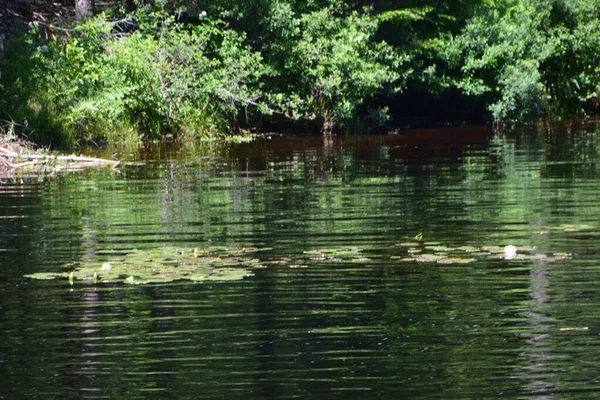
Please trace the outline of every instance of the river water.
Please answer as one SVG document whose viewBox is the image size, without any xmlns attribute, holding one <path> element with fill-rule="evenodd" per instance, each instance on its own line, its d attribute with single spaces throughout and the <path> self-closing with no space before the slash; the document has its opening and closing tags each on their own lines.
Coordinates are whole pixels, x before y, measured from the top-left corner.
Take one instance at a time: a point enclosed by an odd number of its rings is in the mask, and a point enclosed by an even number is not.
<svg viewBox="0 0 600 400">
<path fill-rule="evenodd" d="M 0 398 L 255 399 L 321 398 L 368 399 L 416 398 L 463 399 L 468 398 L 587 399 L 600 397 L 600 167 L 600 128 L 596 122 L 545 125 L 500 133 L 479 126 L 412 131 L 396 135 L 340 138 L 328 141 L 320 137 L 263 139 L 251 144 L 186 146 L 156 145 L 129 151 L 108 150 L 125 161 L 117 171 L 60 172 L 53 176 L 17 176 L 0 184 Z M 206 275 L 197 279 L 181 270 L 202 262 Z M 152 268 L 159 281 L 144 281 L 138 270 Z M 110 265 L 117 272 L 121 262 L 134 268 L 107 279 Z M 59 274 L 54 280 L 24 276 L 43 272 Z M 97 278 L 84 277 L 83 266 L 98 269 Z"/>
</svg>

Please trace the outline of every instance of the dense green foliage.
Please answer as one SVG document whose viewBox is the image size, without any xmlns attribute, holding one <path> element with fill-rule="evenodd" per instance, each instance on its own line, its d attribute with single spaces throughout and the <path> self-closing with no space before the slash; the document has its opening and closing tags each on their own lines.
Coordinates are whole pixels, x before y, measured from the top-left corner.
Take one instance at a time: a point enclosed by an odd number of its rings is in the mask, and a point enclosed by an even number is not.
<svg viewBox="0 0 600 400">
<path fill-rule="evenodd" d="M 140 29 L 124 36 L 110 35 L 113 26 L 102 16 L 78 26 L 78 35 L 66 41 L 54 41 L 43 43 L 36 35 L 29 34 L 25 43 L 14 42 L 14 56 L 9 58 L 11 74 L 7 90 L 19 106 L 11 115 L 18 120 L 36 120 L 36 129 L 48 129 L 63 134 L 57 139 L 71 144 L 78 139 L 118 139 L 127 130 L 155 137 L 168 132 L 179 132 L 204 135 L 225 131 L 239 105 L 248 106 L 258 94 L 258 80 L 265 70 L 261 63 L 261 56 L 242 43 L 243 36 L 231 30 L 223 29 L 222 23 L 213 22 L 184 29 L 171 18 L 150 18 Z M 23 48 L 28 49 L 27 60 L 23 60 Z M 52 127 L 42 123 L 49 120 L 53 121 Z M 26 69 L 17 67 L 26 64 Z"/>
<path fill-rule="evenodd" d="M 315 117 L 321 118 L 327 131 L 333 129 L 335 124 L 349 120 L 356 115 L 356 108 L 383 87 L 398 81 L 402 74 L 401 64 L 403 60 L 394 53 L 392 48 L 384 42 L 375 43 L 369 40 L 377 29 L 377 21 L 367 14 L 353 12 L 344 17 L 338 17 L 334 8 L 329 7 L 302 16 L 295 24 L 299 32 L 292 36 L 281 74 L 285 82 L 292 82 L 287 88 L 282 88 L 273 96 L 277 105 L 281 104 L 284 110 L 294 116 Z"/>
<path fill-rule="evenodd" d="M 460 69 L 461 74 L 453 83 L 462 89 L 466 94 L 483 97 L 495 119 L 519 119 L 549 111 L 557 115 L 581 114 L 596 109 L 600 79 L 600 66 L 597 56 L 600 46 L 599 2 L 585 0 L 556 0 L 548 2 L 540 2 L 532 0 L 492 2 L 480 8 L 461 33 L 448 41 L 444 53 L 453 67 Z"/>
<path fill-rule="evenodd" d="M 572 116 L 597 112 L 600 81 L 600 5 L 591 0 L 554 0 L 546 3 L 532 0 L 453 0 L 440 5 L 428 0 L 360 2 L 337 0 L 297 0 L 167 1 L 114 1 L 102 7 L 94 18 L 75 26 L 74 18 L 63 17 L 52 24 L 37 20 L 21 33 L 15 29 L 9 36 L 0 67 L 0 120 L 40 140 L 71 145 L 83 140 L 121 140 L 125 137 L 157 138 L 167 134 L 186 137 L 211 137 L 259 126 L 261 121 L 315 121 L 324 133 L 360 131 L 364 127 L 384 126 L 389 118 L 388 108 L 406 97 L 436 98 L 450 92 L 475 100 L 497 121 L 520 121 L 536 115 Z M 43 7 L 36 2 L 28 1 L 32 8 Z"/>
</svg>

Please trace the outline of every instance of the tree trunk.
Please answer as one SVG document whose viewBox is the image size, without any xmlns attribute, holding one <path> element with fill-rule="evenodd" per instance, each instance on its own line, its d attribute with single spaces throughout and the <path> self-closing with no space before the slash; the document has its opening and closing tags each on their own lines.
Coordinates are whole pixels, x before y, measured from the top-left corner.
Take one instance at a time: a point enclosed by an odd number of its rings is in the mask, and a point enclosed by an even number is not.
<svg viewBox="0 0 600 400">
<path fill-rule="evenodd" d="M 76 21 L 81 22 L 92 17 L 94 13 L 94 0 L 75 0 L 75 9 Z"/>
</svg>

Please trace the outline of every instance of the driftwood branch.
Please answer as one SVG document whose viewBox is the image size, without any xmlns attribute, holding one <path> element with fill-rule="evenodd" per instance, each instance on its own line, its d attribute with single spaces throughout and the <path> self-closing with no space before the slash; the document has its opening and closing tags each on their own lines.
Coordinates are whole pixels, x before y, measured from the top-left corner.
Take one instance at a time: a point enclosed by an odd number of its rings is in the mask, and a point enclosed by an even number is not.
<svg viewBox="0 0 600 400">
<path fill-rule="evenodd" d="M 29 160 L 56 161 L 66 162 L 85 163 L 91 163 L 99 165 L 111 166 L 113 168 L 119 165 L 120 161 L 97 158 L 78 156 L 73 155 L 69 156 L 38 155 L 32 154 L 29 155 L 25 154 L 19 154 L 18 157 L 22 159 Z"/>
<path fill-rule="evenodd" d="M 23 152 L 22 148 L 16 147 L 2 146 L 0 143 L 0 170 L 11 171 L 24 168 L 40 166 L 44 166 L 50 163 L 55 171 L 70 169 L 81 169 L 91 167 L 108 167 L 115 169 L 120 163 L 120 161 L 92 157 L 88 157 L 72 155 L 68 156 L 58 155 L 37 154 L 32 152 Z"/>
<path fill-rule="evenodd" d="M 12 158 L 16 158 L 20 155 L 19 154 L 13 151 L 12 151 L 0 146 L 0 152 L 4 154 L 6 156 Z"/>
</svg>

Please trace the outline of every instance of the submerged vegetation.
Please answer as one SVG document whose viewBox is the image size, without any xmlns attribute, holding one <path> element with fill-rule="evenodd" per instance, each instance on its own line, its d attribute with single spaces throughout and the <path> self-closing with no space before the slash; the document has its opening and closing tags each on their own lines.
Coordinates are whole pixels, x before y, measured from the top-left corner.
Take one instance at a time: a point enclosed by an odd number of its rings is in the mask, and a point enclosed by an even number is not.
<svg viewBox="0 0 600 400">
<path fill-rule="evenodd" d="M 161 138 L 166 135 L 184 138 L 215 137 L 281 127 L 283 123 L 301 123 L 320 128 L 323 133 L 373 131 L 415 111 L 398 109 L 395 105 L 425 98 L 442 105 L 480 103 L 475 115 L 501 121 L 521 121 L 536 115 L 573 116 L 597 112 L 600 87 L 600 65 L 596 56 L 600 51 L 600 3 L 590 0 L 555 0 L 547 2 L 528 0 L 454 0 L 441 5 L 420 1 L 353 2 L 340 0 L 302 1 L 287 0 L 213 1 L 115 0 L 96 6 L 89 0 L 85 9 L 73 10 L 67 1 L 55 1 L 53 6 L 37 2 L 9 0 L 0 7 L 0 20 L 6 28 L 0 34 L 0 118 L 4 132 L 18 132 L 37 142 L 68 147 L 84 141 L 117 141 Z M 442 112 L 436 119 L 448 119 Z"/>
</svg>

